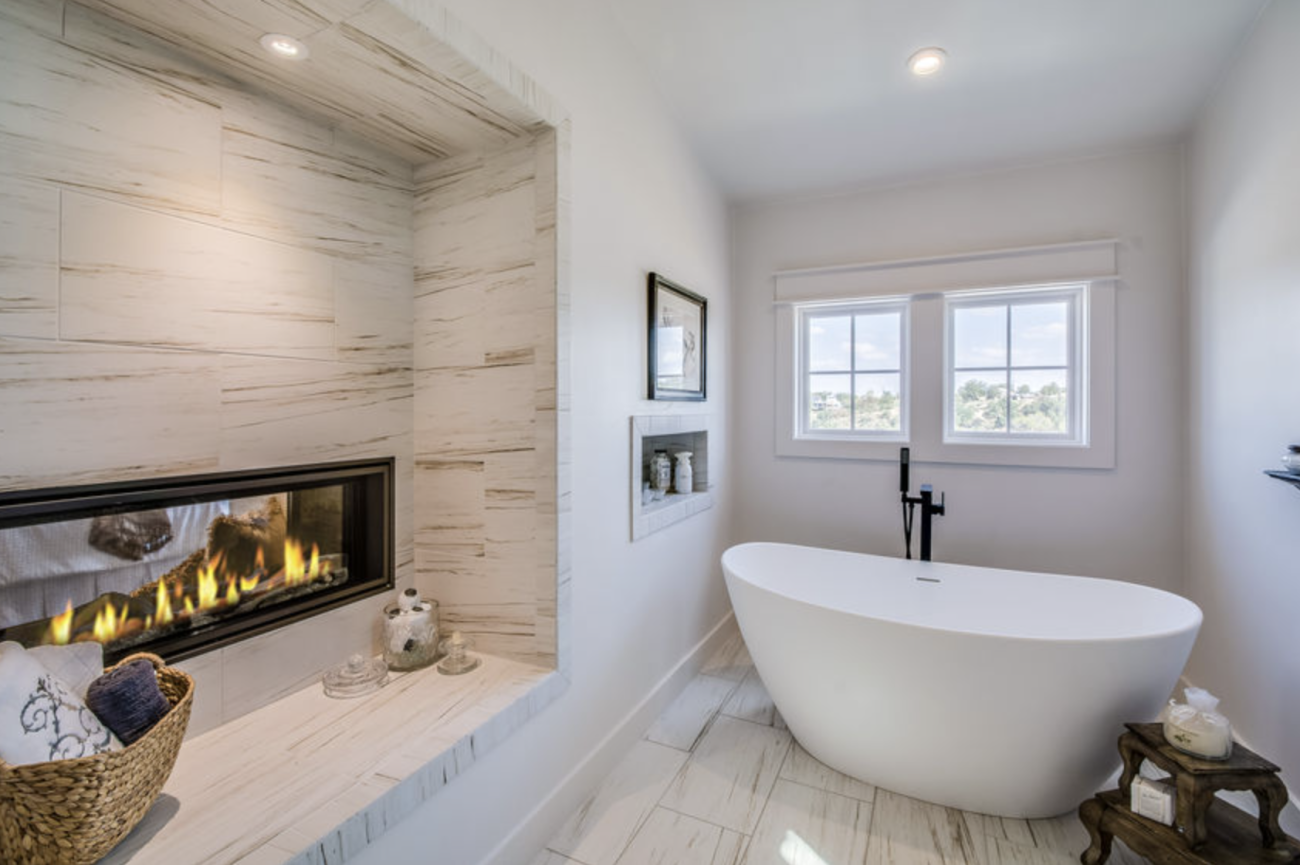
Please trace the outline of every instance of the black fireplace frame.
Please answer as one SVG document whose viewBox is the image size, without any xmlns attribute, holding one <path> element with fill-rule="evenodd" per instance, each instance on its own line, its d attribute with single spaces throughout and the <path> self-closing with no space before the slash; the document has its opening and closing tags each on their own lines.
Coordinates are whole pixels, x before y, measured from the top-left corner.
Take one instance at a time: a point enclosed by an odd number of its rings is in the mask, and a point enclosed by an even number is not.
<svg viewBox="0 0 1300 865">
<path fill-rule="evenodd" d="M 395 533 L 395 459 L 386 458 L 265 468 L 185 476 L 163 476 L 97 484 L 0 492 L 0 529 L 134 511 L 156 506 L 196 504 L 226 497 L 245 497 L 262 493 L 285 492 L 331 484 L 345 484 L 344 515 L 365 513 L 368 519 L 378 519 L 378 526 L 366 526 L 358 519 L 343 519 L 349 535 L 345 548 L 350 552 L 348 584 L 297 600 L 287 609 L 271 607 L 224 619 L 202 631 L 162 635 L 144 645 L 115 651 L 105 647 L 105 664 L 110 664 L 135 651 L 150 651 L 170 662 L 182 660 L 301 621 L 372 595 L 390 591 L 395 583 L 394 537 Z M 371 536 L 370 527 L 382 532 L 378 542 Z"/>
</svg>

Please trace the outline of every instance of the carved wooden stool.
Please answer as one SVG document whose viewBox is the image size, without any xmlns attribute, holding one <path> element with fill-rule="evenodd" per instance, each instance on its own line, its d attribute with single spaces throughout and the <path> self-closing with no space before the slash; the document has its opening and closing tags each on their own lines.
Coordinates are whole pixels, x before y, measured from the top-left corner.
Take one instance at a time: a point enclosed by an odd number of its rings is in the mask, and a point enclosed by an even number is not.
<svg viewBox="0 0 1300 865">
<path fill-rule="evenodd" d="M 1205 760 L 1179 751 L 1165 741 L 1161 724 L 1127 724 L 1128 731 L 1118 739 L 1123 766 L 1119 789 L 1100 794 L 1079 806 L 1080 818 L 1092 838 L 1091 846 L 1080 856 L 1084 865 L 1101 865 L 1109 855 L 1112 838 L 1118 836 L 1136 852 L 1158 863 L 1276 863 L 1282 865 L 1300 862 L 1300 846 L 1282 832 L 1278 817 L 1287 800 L 1286 789 L 1277 776 L 1278 767 L 1238 743 L 1229 759 L 1222 761 Z M 1169 773 L 1176 790 L 1175 826 L 1169 827 L 1135 814 L 1129 809 L 1131 785 L 1144 759 Z M 1222 800 L 1211 810 L 1217 790 L 1250 790 L 1260 804 L 1258 821 Z"/>
</svg>

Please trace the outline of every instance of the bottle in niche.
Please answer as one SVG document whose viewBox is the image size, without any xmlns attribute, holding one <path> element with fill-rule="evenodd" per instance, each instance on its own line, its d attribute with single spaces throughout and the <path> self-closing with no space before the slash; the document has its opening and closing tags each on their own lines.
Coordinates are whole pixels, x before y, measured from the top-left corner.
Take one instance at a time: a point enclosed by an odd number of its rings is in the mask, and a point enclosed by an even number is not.
<svg viewBox="0 0 1300 865">
<path fill-rule="evenodd" d="M 668 492 L 671 486 L 671 465 L 666 450 L 656 450 L 650 464 L 651 478 L 651 488 L 661 495 Z"/>
<path fill-rule="evenodd" d="M 677 461 L 675 473 L 674 491 L 680 494 L 688 494 L 693 492 L 693 470 L 690 460 L 693 452 L 685 451 L 680 451 L 675 454 Z"/>
</svg>

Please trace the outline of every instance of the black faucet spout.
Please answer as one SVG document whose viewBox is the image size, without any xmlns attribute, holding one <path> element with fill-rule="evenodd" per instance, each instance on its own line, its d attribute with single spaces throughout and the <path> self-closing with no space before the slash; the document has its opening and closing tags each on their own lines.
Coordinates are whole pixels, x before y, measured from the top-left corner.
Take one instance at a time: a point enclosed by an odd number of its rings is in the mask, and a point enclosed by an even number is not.
<svg viewBox="0 0 1300 865">
<path fill-rule="evenodd" d="M 920 558 L 924 561 L 930 561 L 932 549 L 932 519 L 936 516 L 943 516 L 946 511 L 946 494 L 941 493 L 940 503 L 933 502 L 933 490 L 931 484 L 923 484 L 920 489 L 920 495 L 916 497 L 909 496 L 910 449 L 902 448 L 900 452 L 900 485 L 903 510 L 906 557 L 911 559 L 911 546 L 912 514 L 916 505 L 921 505 L 921 529 Z"/>
</svg>

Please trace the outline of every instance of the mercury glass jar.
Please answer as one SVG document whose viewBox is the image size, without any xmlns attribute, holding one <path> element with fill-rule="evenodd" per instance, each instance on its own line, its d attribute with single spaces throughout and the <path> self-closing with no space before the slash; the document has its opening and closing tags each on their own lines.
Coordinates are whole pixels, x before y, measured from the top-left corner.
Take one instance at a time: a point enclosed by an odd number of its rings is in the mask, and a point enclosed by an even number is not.
<svg viewBox="0 0 1300 865">
<path fill-rule="evenodd" d="M 650 462 L 651 488 L 661 493 L 667 493 L 671 488 L 671 478 L 672 472 L 671 463 L 665 450 L 656 450 Z"/>
<path fill-rule="evenodd" d="M 415 589 L 406 589 L 395 602 L 384 607 L 383 630 L 383 655 L 389 669 L 397 671 L 412 670 L 426 666 L 434 662 L 438 656 L 439 617 L 437 600 L 420 598 Z"/>
</svg>

